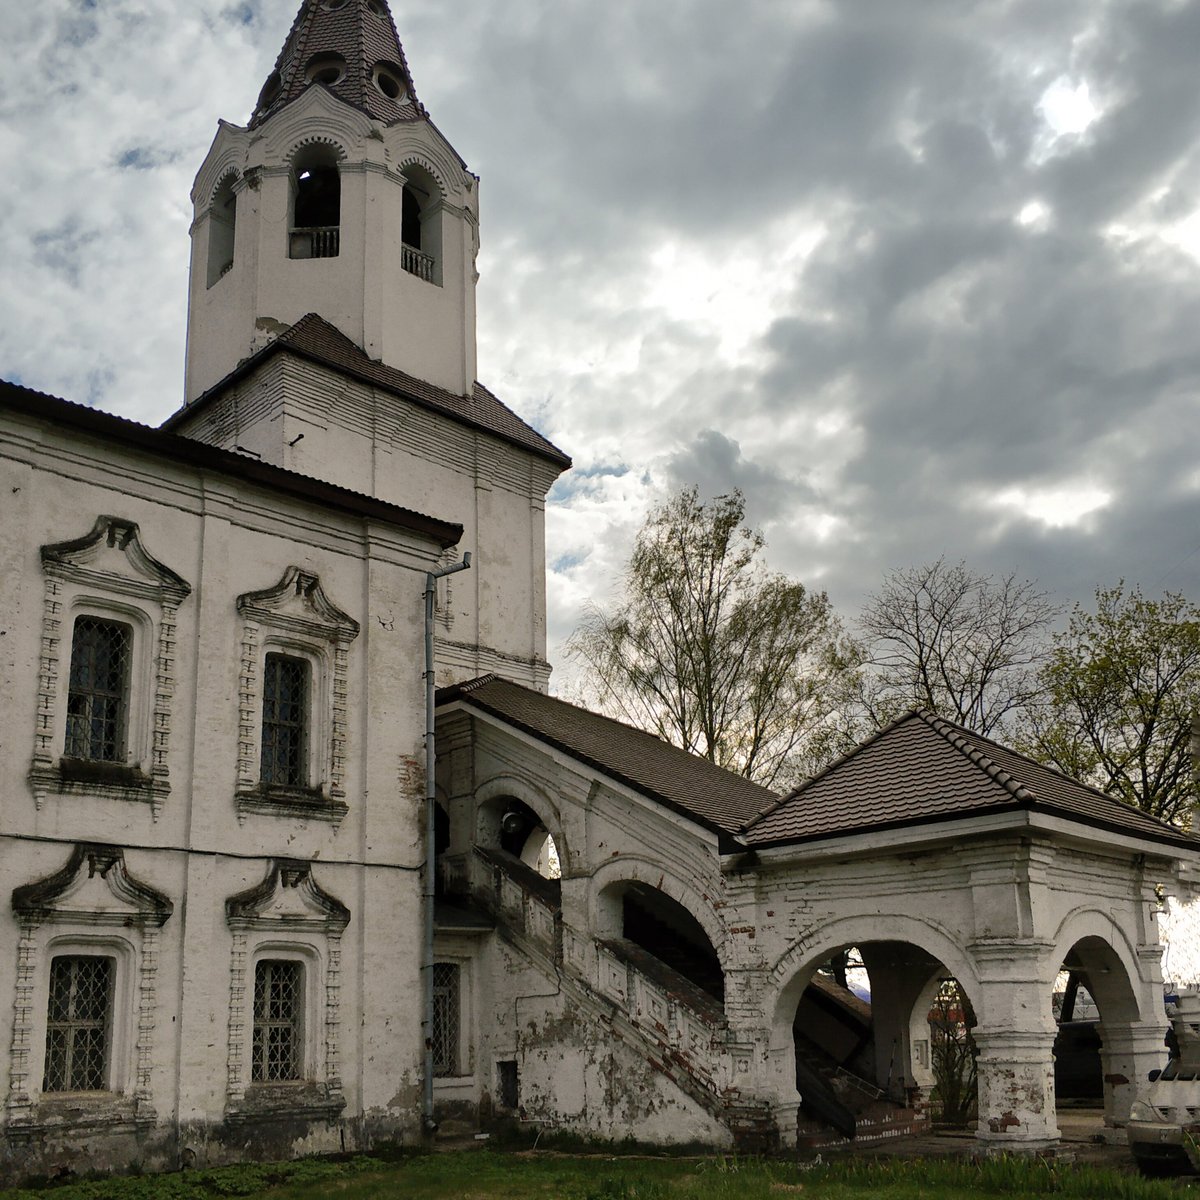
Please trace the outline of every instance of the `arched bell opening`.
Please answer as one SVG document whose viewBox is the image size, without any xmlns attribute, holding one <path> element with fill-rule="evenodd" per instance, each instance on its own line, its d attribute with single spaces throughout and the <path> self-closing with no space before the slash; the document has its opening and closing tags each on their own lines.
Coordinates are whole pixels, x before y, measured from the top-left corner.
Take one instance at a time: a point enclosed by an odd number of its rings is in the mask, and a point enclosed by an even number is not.
<svg viewBox="0 0 1200 1200">
<path fill-rule="evenodd" d="M 340 230 L 341 184 L 337 152 L 331 145 L 313 144 L 302 148 L 293 159 L 291 178 L 291 217 L 289 235 L 289 258 L 304 259 L 337 257 L 340 252 Z"/>
<path fill-rule="evenodd" d="M 405 181 L 402 200 L 401 229 L 402 266 L 405 271 L 438 286 L 442 285 L 442 191 L 432 174 L 416 162 L 403 167 Z"/>
<path fill-rule="evenodd" d="M 207 283 L 209 289 L 233 268 L 235 254 L 237 198 L 234 189 L 235 176 L 227 175 L 220 183 L 213 197 L 209 212 Z"/>
<path fill-rule="evenodd" d="M 704 928 L 688 909 L 661 890 L 637 881 L 617 881 L 604 888 L 598 896 L 598 933 L 626 953 L 632 952 L 639 966 L 651 973 L 660 972 L 664 985 L 670 987 L 680 977 L 710 1000 L 723 1006 L 725 993 L 724 972 L 717 952 Z"/>
</svg>

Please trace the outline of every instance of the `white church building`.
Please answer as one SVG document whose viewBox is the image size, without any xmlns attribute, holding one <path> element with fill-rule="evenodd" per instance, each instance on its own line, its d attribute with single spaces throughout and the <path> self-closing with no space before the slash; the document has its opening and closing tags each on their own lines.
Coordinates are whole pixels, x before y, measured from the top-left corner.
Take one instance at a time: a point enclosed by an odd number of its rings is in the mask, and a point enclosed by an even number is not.
<svg viewBox="0 0 1200 1200">
<path fill-rule="evenodd" d="M 544 504 L 569 459 L 476 379 L 475 297 L 480 185 L 421 106 L 385 0 L 305 0 L 246 128 L 223 122 L 194 183 L 185 403 L 157 430 L 13 384 L 0 384 L 0 680 L 7 714 L 0 740 L 0 1045 L 7 1083 L 0 1115 L 0 1180 L 89 1168 L 162 1168 L 357 1148 L 508 1121 L 617 1138 L 773 1149 L 923 1128 L 932 1087 L 930 1005 L 943 979 L 957 978 L 977 1018 L 980 1142 L 1007 1150 L 1044 1150 L 1057 1144 L 1052 988 L 1064 964 L 1081 974 L 1099 1008 L 1105 1117 L 1119 1129 L 1139 1080 L 1164 1061 L 1159 893 L 1191 894 L 1200 841 L 926 713 L 909 714 L 789 796 L 778 796 L 626 726 L 551 697 L 546 650 Z M 869 1007 L 822 970 L 855 946 L 872 980 Z"/>
</svg>

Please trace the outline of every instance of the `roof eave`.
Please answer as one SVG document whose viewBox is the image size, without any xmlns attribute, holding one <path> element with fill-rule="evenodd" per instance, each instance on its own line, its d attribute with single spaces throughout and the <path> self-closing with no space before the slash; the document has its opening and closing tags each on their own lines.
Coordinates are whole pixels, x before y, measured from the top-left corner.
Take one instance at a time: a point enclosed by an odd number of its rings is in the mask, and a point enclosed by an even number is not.
<svg viewBox="0 0 1200 1200">
<path fill-rule="evenodd" d="M 549 747 L 574 763 L 580 764 L 603 777 L 622 792 L 647 799 L 666 809 L 676 816 L 716 837 L 718 853 L 724 855 L 746 850 L 733 827 L 726 827 L 686 808 L 660 793 L 625 776 L 611 767 L 526 724 L 495 710 L 466 693 L 456 692 L 454 688 L 440 690 L 444 698 L 437 701 L 437 714 L 467 711 L 491 723 L 514 731 L 543 746 Z"/>
<path fill-rule="evenodd" d="M 429 403 L 402 389 L 386 385 L 361 371 L 332 362 L 324 356 L 284 340 L 282 334 L 242 361 L 221 380 L 192 401 L 169 415 L 158 428 L 169 432 L 183 422 L 186 417 L 204 408 L 251 374 L 276 354 L 286 352 L 298 358 L 391 394 L 463 426 L 477 430 L 555 465 L 562 471 L 572 467 L 572 460 L 554 447 L 554 453 L 527 444 L 517 439 Z"/>
<path fill-rule="evenodd" d="M 377 519 L 429 539 L 444 549 L 457 544 L 462 538 L 463 526 L 402 508 L 322 481 L 302 476 L 166 430 L 142 424 L 0 380 L 4 392 L 0 407 L 52 425 L 63 426 L 202 470 L 211 470 L 323 508 L 330 508 L 356 516 Z"/>
<path fill-rule="evenodd" d="M 957 842 L 970 835 L 997 835 L 1004 832 L 1037 831 L 1079 844 L 1168 857 L 1195 856 L 1200 862 L 1200 840 L 1182 833 L 1157 835 L 1133 832 L 1113 822 L 1091 821 L 1043 802 L 1034 807 L 1027 802 L 1015 801 L 981 812 L 971 809 L 924 818 L 883 822 L 853 830 L 839 830 L 774 839 L 762 842 L 749 841 L 748 849 L 765 862 L 899 851 L 942 842 Z"/>
</svg>

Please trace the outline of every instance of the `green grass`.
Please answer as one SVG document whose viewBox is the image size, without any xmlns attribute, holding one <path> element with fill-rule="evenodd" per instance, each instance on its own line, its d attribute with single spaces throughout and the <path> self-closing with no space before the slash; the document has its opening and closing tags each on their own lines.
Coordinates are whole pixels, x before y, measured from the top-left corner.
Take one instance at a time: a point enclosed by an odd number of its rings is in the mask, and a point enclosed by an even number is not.
<svg viewBox="0 0 1200 1200">
<path fill-rule="evenodd" d="M 1148 1181 L 1113 1171 L 1026 1159 L 954 1160 L 843 1159 L 816 1166 L 782 1160 L 644 1158 L 480 1151 L 406 1156 L 391 1162 L 369 1157 L 244 1166 L 157 1176 L 89 1181 L 7 1193 L 4 1200 L 211 1200 L 216 1197 L 241 1197 L 250 1200 L 391 1200 L 494 1200 L 529 1197 L 550 1200 L 782 1200 L 790 1195 L 812 1200 L 960 1200 L 979 1197 L 1062 1198 L 1066 1200 L 1164 1200 L 1178 1197 L 1187 1185 L 1174 1181 Z"/>
</svg>

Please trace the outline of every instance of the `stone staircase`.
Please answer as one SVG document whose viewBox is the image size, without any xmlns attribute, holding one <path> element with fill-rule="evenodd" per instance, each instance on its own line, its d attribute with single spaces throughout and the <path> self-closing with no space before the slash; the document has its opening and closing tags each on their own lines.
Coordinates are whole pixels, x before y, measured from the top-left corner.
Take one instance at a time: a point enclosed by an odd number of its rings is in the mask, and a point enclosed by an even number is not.
<svg viewBox="0 0 1200 1200">
<path fill-rule="evenodd" d="M 558 881 L 545 879 L 506 851 L 477 848 L 454 887 L 468 891 L 474 904 L 492 914 L 498 935 L 572 999 L 590 1018 L 608 1029 L 679 1090 L 730 1131 L 735 1149 L 744 1153 L 765 1153 L 779 1148 L 779 1127 L 770 1105 L 742 1094 L 736 1082 L 749 1050 L 732 1043 L 721 1002 L 671 966 L 632 941 L 623 938 L 596 939 L 563 924 Z M 839 1068 L 812 1043 L 798 1037 L 798 1056 L 822 1082 L 818 1088 L 840 1107 L 855 1142 L 875 1141 L 929 1128 L 922 1114 L 887 1100 L 879 1090 Z M 798 1146 L 809 1148 L 847 1144 L 851 1139 L 803 1110 L 797 1118 Z"/>
</svg>

